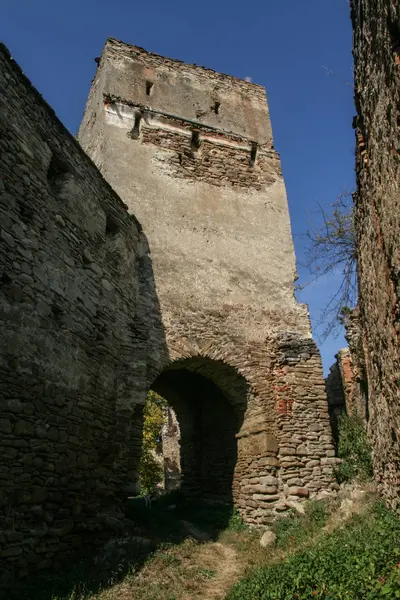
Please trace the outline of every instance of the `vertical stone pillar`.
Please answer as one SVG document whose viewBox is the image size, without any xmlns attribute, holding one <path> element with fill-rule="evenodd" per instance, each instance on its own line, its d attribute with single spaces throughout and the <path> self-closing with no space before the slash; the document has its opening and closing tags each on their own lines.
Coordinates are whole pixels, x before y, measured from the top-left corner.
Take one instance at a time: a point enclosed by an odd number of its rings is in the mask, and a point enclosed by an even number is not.
<svg viewBox="0 0 400 600">
<path fill-rule="evenodd" d="M 332 468 L 337 462 L 332 437 L 320 355 L 312 339 L 304 339 L 297 336 L 288 335 L 280 337 L 277 341 L 276 362 L 273 370 L 275 399 L 275 407 L 277 415 L 278 458 L 280 466 L 280 484 L 285 497 L 290 501 L 308 497 L 322 489 L 336 488 L 337 485 L 333 477 Z"/>
</svg>

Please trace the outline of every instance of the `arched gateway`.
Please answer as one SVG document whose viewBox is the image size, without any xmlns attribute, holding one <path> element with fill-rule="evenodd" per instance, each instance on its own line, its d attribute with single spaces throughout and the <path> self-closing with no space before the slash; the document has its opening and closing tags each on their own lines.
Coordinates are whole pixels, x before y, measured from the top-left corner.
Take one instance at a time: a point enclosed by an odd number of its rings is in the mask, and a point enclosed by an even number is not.
<svg viewBox="0 0 400 600">
<path fill-rule="evenodd" d="M 183 485 L 187 492 L 220 499 L 232 499 L 247 521 L 261 524 L 277 511 L 285 510 L 290 502 L 333 485 L 331 466 L 335 461 L 319 354 L 312 340 L 307 308 L 294 299 L 295 261 L 287 203 L 279 156 L 274 149 L 265 90 L 261 86 L 193 65 L 171 60 L 111 39 L 106 43 L 91 89 L 78 140 L 142 225 L 151 253 L 137 264 L 146 301 L 147 334 L 142 339 L 147 359 L 135 370 L 134 390 L 121 411 L 119 434 L 123 445 L 124 425 L 133 413 L 131 432 L 140 430 L 142 404 L 150 386 L 167 397 L 179 416 L 181 430 Z M 149 291 L 145 272 L 150 260 L 156 288 Z M 137 444 L 123 456 L 127 464 L 138 460 Z M 149 311 L 149 298 L 158 305 Z"/>
</svg>

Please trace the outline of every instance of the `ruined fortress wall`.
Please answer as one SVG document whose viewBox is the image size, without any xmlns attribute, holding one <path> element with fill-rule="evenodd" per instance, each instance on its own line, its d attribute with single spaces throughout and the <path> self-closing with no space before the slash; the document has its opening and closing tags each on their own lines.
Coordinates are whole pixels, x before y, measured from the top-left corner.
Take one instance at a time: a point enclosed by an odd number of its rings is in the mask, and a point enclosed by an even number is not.
<svg viewBox="0 0 400 600">
<path fill-rule="evenodd" d="M 365 365 L 368 380 L 369 412 L 368 428 L 373 447 L 373 460 L 375 473 L 381 489 L 393 507 L 400 507 L 400 394 L 399 390 L 400 358 L 399 342 L 400 322 L 400 247 L 399 243 L 400 227 L 399 199 L 400 195 L 400 128 L 400 5 L 394 0 L 352 0 L 352 18 L 354 30 L 355 96 L 358 115 L 355 123 L 357 138 L 357 168 L 358 190 L 355 203 L 358 251 L 360 318 L 362 324 Z"/>
<path fill-rule="evenodd" d="M 169 492 L 179 488 L 181 480 L 180 436 L 181 438 L 179 423 L 177 419 L 176 414 L 172 407 L 168 406 L 165 410 L 165 422 L 163 427 L 161 436 L 162 442 L 163 467 L 164 473 L 164 487 L 165 491 Z"/>
<path fill-rule="evenodd" d="M 147 390 L 157 380 L 171 385 L 189 418 L 179 420 L 182 444 L 193 453 L 182 452 L 182 476 L 207 493 L 220 480 L 249 523 L 264 524 L 295 500 L 334 486 L 331 469 L 333 451 L 319 354 L 312 340 L 306 307 L 297 304 L 292 293 L 295 267 L 286 198 L 277 153 L 273 150 L 264 90 L 251 84 L 109 41 L 94 82 L 80 134 L 81 141 L 132 211 L 146 220 L 144 230 L 12 60 L 4 47 L 0 47 L 0 147 L 1 151 L 0 226 L 0 548 L 1 581 L 53 565 L 92 535 L 115 525 L 119 494 L 134 492 L 141 441 L 142 408 Z M 157 81 L 167 89 L 154 109 L 141 103 L 129 93 L 143 85 L 146 96 L 157 98 Z M 200 420 L 194 415 L 193 394 L 204 407 Z M 184 100 L 178 115 L 169 112 L 181 96 Z M 210 479 L 205 468 L 214 461 L 217 465 Z M 200 114 L 210 102 L 213 115 Z M 172 71 L 178 77 L 173 86 L 169 80 Z M 152 80 L 148 72 L 151 65 L 156 77 Z M 224 116 L 224 100 L 230 110 Z M 199 480 L 197 466 L 204 468 Z M 226 414 L 233 416 L 226 427 Z"/>
<path fill-rule="evenodd" d="M 135 403 L 143 401 L 146 393 L 146 333 L 154 307 L 149 288 L 152 278 L 145 240 L 138 222 L 128 214 L 124 205 L 74 139 L 60 123 L 53 112 L 24 76 L 2 45 L 0 51 L 0 468 L 0 581 L 47 567 L 81 544 L 87 534 L 105 528 L 101 515 L 116 501 L 114 496 L 131 478 L 126 469 L 135 469 L 140 449 L 140 410 L 133 415 Z"/>
<path fill-rule="evenodd" d="M 311 338 L 307 308 L 294 299 L 295 260 L 285 188 L 278 154 L 274 149 L 265 90 L 260 86 L 193 65 L 189 65 L 150 53 L 109 38 L 104 49 L 93 82 L 78 137 L 80 142 L 141 223 L 149 241 L 170 362 L 185 360 L 186 370 L 199 356 L 212 362 L 214 369 L 203 373 L 229 397 L 232 385 L 217 375 L 222 365 L 229 366 L 246 379 L 249 390 L 237 437 L 237 458 L 233 481 L 233 498 L 248 523 L 265 523 L 274 511 L 287 509 L 286 498 L 299 498 L 332 485 L 331 463 L 335 461 L 319 354 Z M 149 387 L 168 364 L 160 362 L 149 381 Z M 213 440 L 206 433 L 200 445 L 204 454 Z M 187 437 L 181 422 L 182 440 Z"/>
</svg>

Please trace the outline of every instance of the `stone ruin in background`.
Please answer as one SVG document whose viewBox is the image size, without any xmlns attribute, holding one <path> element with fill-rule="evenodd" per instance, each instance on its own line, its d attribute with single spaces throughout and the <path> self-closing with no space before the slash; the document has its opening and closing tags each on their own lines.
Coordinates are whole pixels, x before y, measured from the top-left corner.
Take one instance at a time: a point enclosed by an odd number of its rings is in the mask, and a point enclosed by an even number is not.
<svg viewBox="0 0 400 600">
<path fill-rule="evenodd" d="M 335 362 L 331 367 L 330 372 L 326 380 L 326 386 L 329 410 L 334 437 L 336 443 L 338 438 L 338 422 L 340 415 L 344 413 L 357 419 L 367 427 L 368 417 L 368 386 L 360 320 L 359 309 L 355 308 L 351 312 L 346 321 L 345 328 L 348 347 L 342 349 L 337 353 Z"/>
</svg>

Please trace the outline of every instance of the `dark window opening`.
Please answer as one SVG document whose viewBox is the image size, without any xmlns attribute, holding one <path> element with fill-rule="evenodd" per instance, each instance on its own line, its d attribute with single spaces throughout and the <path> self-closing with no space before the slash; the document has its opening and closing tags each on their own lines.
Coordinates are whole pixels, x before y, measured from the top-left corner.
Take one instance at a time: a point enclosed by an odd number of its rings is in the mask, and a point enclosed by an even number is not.
<svg viewBox="0 0 400 600">
<path fill-rule="evenodd" d="M 51 311 L 54 318 L 56 322 L 60 325 L 62 324 L 63 316 L 65 312 L 63 308 L 58 304 L 54 302 L 51 307 Z"/>
<path fill-rule="evenodd" d="M 112 236 L 117 234 L 119 230 L 119 225 L 117 221 L 112 216 L 108 215 L 106 217 L 106 235 L 108 236 Z"/>
<path fill-rule="evenodd" d="M 134 126 L 129 135 L 132 139 L 139 139 L 140 135 L 140 123 L 142 118 L 142 114 L 140 113 L 136 113 L 135 116 L 134 122 Z"/>
<path fill-rule="evenodd" d="M 193 130 L 192 133 L 191 144 L 191 148 L 192 152 L 197 152 L 199 149 L 201 144 L 199 131 L 197 130 Z"/>
<path fill-rule="evenodd" d="M 251 147 L 250 162 L 250 166 L 253 167 L 254 167 L 256 161 L 257 153 L 257 144 L 255 143 L 253 143 Z"/>
<path fill-rule="evenodd" d="M 57 157 L 53 155 L 50 162 L 47 172 L 47 179 L 50 187 L 55 194 L 59 194 L 71 175 L 68 165 L 63 161 Z"/>
<path fill-rule="evenodd" d="M 178 160 L 180 165 L 182 165 L 182 162 L 183 158 L 181 153 L 179 153 L 178 156 Z"/>
<path fill-rule="evenodd" d="M 149 96 L 151 95 L 151 92 L 154 84 L 152 82 L 148 81 L 146 81 L 146 95 Z"/>
<path fill-rule="evenodd" d="M 392 51 L 395 55 L 395 61 L 396 65 L 400 65 L 400 28 L 398 22 L 393 22 L 389 17 L 387 24 L 390 37 Z"/>
<path fill-rule="evenodd" d="M 32 221 L 32 220 L 34 216 L 34 211 L 32 207 L 28 204 L 26 198 L 21 198 L 17 199 L 17 204 L 22 220 L 27 222 Z"/>
<path fill-rule="evenodd" d="M 215 114 L 219 114 L 220 102 L 215 101 L 213 109 Z"/>
</svg>

